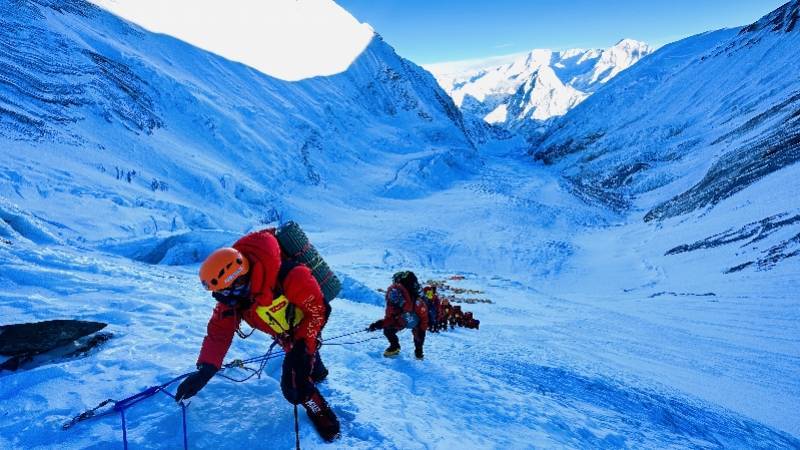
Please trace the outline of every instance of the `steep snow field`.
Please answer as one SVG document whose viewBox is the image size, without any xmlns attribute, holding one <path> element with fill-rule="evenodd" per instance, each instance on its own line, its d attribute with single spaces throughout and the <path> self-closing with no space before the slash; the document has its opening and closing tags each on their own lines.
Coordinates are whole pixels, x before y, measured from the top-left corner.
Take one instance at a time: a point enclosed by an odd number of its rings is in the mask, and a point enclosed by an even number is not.
<svg viewBox="0 0 800 450">
<path fill-rule="evenodd" d="M 526 159 L 506 157 L 500 160 L 488 158 L 487 177 L 468 180 L 444 192 L 417 201 L 374 201 L 368 210 L 343 210 L 317 202 L 308 210 L 328 217 L 349 215 L 351 227 L 314 219 L 312 238 L 342 276 L 374 288 L 385 287 L 393 270 L 412 267 L 425 279 L 461 274 L 467 279 L 449 283 L 483 291 L 492 304 L 463 305 L 482 321 L 480 331 L 462 329 L 428 337 L 425 362 L 413 360 L 409 336 L 401 335 L 402 357 L 392 360 L 383 359 L 384 338 L 348 346 L 327 346 L 322 352 L 332 374 L 322 388 L 343 420 L 343 439 L 332 445 L 323 445 L 305 418 L 300 419 L 303 448 L 385 448 L 676 447 L 798 447 L 797 303 L 790 293 L 796 278 L 791 270 L 771 272 L 772 290 L 757 295 L 724 291 L 724 281 L 702 287 L 717 291 L 713 298 L 653 293 L 666 291 L 700 293 L 661 273 L 667 257 L 648 245 L 656 227 L 633 224 L 607 228 L 592 227 L 614 218 L 574 202 L 545 171 L 531 171 Z M 0 247 L 6 290 L 0 296 L 1 316 L 34 319 L 68 317 L 107 321 L 117 337 L 88 357 L 2 375 L 0 445 L 5 448 L 103 448 L 119 446 L 121 435 L 117 416 L 82 423 L 65 432 L 58 427 L 68 418 L 106 398 L 119 398 L 191 369 L 213 301 L 196 282 L 195 267 L 153 266 L 98 252 L 19 241 Z M 290 449 L 293 443 L 292 411 L 280 395 L 276 362 L 265 378 L 237 385 L 217 378 L 190 403 L 188 417 L 191 447 L 233 448 L 248 444 Z M 180 446 L 180 410 L 164 395 L 135 406 L 127 415 L 130 442 L 140 448 L 174 448 Z M 347 282 L 342 298 L 335 301 L 328 337 L 356 330 L 383 314 L 377 296 Z M 237 341 L 227 359 L 263 354 L 268 343 L 262 335 Z M 524 220 L 522 216 L 556 207 L 565 213 L 552 218 L 560 224 Z M 486 190 L 487 178 L 502 189 Z M 629 251 L 629 239 L 642 243 Z M 34 226 L 21 230 L 33 235 Z"/>
<path fill-rule="evenodd" d="M 78 1 L 36 1 L 0 5 L 0 64 L 9 68 L 0 79 L 0 323 L 66 318 L 105 321 L 116 337 L 84 357 L 33 364 L 17 372 L 0 374 L 0 448 L 120 448 L 122 435 L 118 416 L 99 418 L 62 431 L 62 423 L 107 398 L 120 399 L 192 369 L 214 301 L 196 280 L 197 263 L 211 250 L 274 221 L 298 220 L 344 283 L 325 336 L 357 331 L 382 315 L 381 294 L 394 271 L 411 268 L 424 280 L 464 276 L 449 284 L 478 291 L 487 302 L 463 306 L 481 320 L 481 328 L 428 336 L 425 361 L 412 359 L 410 336 L 401 334 L 402 355 L 384 360 L 382 335 L 354 335 L 352 345 L 326 345 L 321 352 L 331 372 L 321 389 L 343 421 L 342 439 L 325 445 L 301 414 L 302 448 L 800 448 L 800 270 L 796 250 L 800 212 L 796 147 L 784 145 L 779 167 L 741 183 L 711 204 L 643 221 L 649 210 L 692 187 L 718 161 L 710 155 L 768 135 L 772 123 L 790 124 L 796 98 L 774 110 L 772 102 L 791 94 L 796 72 L 787 72 L 779 89 L 741 94 L 752 101 L 746 115 L 731 114 L 720 132 L 743 131 L 689 156 L 646 166 L 676 176 L 656 189 L 636 176 L 634 145 L 588 156 L 565 141 L 587 131 L 578 126 L 604 124 L 611 139 L 641 112 L 633 103 L 628 118 L 608 113 L 614 93 L 657 94 L 687 67 L 727 69 L 724 60 L 748 61 L 745 51 L 795 67 L 786 50 L 797 43 L 795 35 L 738 38 L 736 29 L 711 33 L 668 46 L 614 79 L 565 117 L 577 119 L 552 132 L 536 150 L 551 153 L 553 166 L 532 162 L 522 138 L 479 139 L 430 74 L 400 57 L 376 35 L 343 73 L 291 82 L 277 79 L 168 37 L 151 34 Z M 293 412 L 280 393 L 276 360 L 261 379 L 238 384 L 215 378 L 190 404 L 187 417 L 190 448 L 293 448 Z M 133 407 L 126 415 L 132 448 L 181 448 L 181 410 L 163 394 Z M 270 343 L 264 335 L 236 340 L 226 360 L 263 354 Z M 728 48 L 702 64 L 696 60 L 729 39 L 740 43 L 729 57 Z M 769 29 L 797 17 L 795 8 L 760 23 Z M 688 83 L 684 98 L 709 98 L 707 86 Z M 597 199 L 612 194 L 627 200 L 619 209 Z M 686 133 L 709 140 L 699 118 Z M 766 110 L 778 114 L 765 122 L 749 121 Z M 637 129 L 639 139 L 650 131 L 649 121 Z M 764 70 L 746 67 L 753 80 Z M 723 85 L 736 91 L 733 76 Z"/>
</svg>

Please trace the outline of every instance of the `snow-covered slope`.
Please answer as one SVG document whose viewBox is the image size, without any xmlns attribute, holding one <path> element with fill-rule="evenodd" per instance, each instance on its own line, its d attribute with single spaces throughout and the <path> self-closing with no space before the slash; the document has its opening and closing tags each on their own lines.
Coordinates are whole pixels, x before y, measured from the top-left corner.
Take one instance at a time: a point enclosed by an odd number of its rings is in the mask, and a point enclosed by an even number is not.
<svg viewBox="0 0 800 450">
<path fill-rule="evenodd" d="M 0 83 L 0 135 L 5 140 L 0 152 L 0 194 L 50 221 L 59 235 L 73 239 L 128 238 L 215 228 L 236 229 L 291 213 L 291 199 L 306 188 L 316 196 L 346 197 L 340 193 L 354 190 L 392 197 L 411 197 L 445 185 L 476 164 L 474 146 L 465 134 L 461 114 L 428 73 L 398 56 L 377 34 L 361 55 L 341 74 L 293 82 L 279 80 L 165 36 L 148 33 L 82 1 L 48 2 L 3 3 L 0 63 L 5 67 Z M 100 214 L 107 223 L 101 233 L 93 220 Z"/>
<path fill-rule="evenodd" d="M 680 189 L 644 191 L 630 211 L 590 200 L 592 189 L 562 177 L 592 172 L 592 156 L 577 152 L 553 157 L 551 165 L 532 163 L 516 139 L 492 140 L 493 127 L 478 133 L 427 73 L 401 58 L 377 36 L 344 73 L 294 82 L 278 80 L 165 36 L 151 35 L 82 2 L 44 1 L 0 3 L 0 268 L 0 323 L 69 318 L 104 321 L 115 337 L 88 356 L 28 365 L 18 372 L 0 374 L 0 448 L 121 448 L 122 429 L 116 413 L 62 430 L 62 423 L 107 398 L 119 399 L 192 370 L 214 301 L 197 282 L 197 259 L 267 221 L 298 220 L 345 284 L 323 335 L 327 338 L 361 329 L 383 314 L 380 293 L 396 270 L 414 269 L 422 279 L 443 279 L 483 301 L 463 306 L 481 320 L 481 328 L 427 336 L 424 361 L 413 360 L 410 335 L 401 334 L 403 350 L 398 359 L 383 359 L 384 337 L 364 333 L 321 349 L 331 376 L 319 387 L 343 422 L 341 440 L 325 445 L 302 413 L 299 426 L 302 448 L 348 449 L 497 448 L 800 448 L 799 268 L 793 245 L 800 220 L 796 163 L 752 182 L 707 210 L 644 223 L 642 215 Z M 293 411 L 279 392 L 280 358 L 268 364 L 262 378 L 234 384 L 216 376 L 189 404 L 186 420 L 190 448 L 293 448 Z M 764 97 L 792 99 L 778 88 L 796 71 L 776 75 L 776 67 L 793 68 L 785 46 L 762 30 L 790 28 L 796 5 L 753 29 L 755 40 L 731 51 L 730 62 L 747 63 L 746 52 L 759 63 L 731 69 L 730 77 L 772 81 L 777 90 L 763 89 Z M 181 408 L 160 394 L 126 411 L 130 448 L 181 448 Z M 736 38 L 736 30 L 677 45 L 662 55 L 649 83 L 614 86 L 637 66 L 612 80 L 595 95 L 632 90 L 644 102 L 716 42 Z M 700 157 L 664 163 L 686 190 L 715 160 Z M 226 360 L 264 354 L 270 341 L 257 332 L 247 340 L 237 338 Z M 617 137 L 638 118 L 595 106 L 604 117 L 580 114 L 584 124 L 608 122 Z M 686 78 L 684 87 L 701 101 L 707 85 L 728 84 L 721 60 L 708 79 Z M 623 166 L 658 138 L 642 132 L 615 161 Z M 738 130 L 762 104 L 744 103 L 729 125 Z M 596 189 L 625 199 L 625 187 L 612 189 L 590 177 Z M 698 115 L 695 130 L 723 126 Z M 474 149 L 463 129 L 485 141 Z M 572 131 L 582 139 L 586 130 L 576 122 Z M 684 96 L 677 96 L 675 108 L 687 108 Z"/>
<path fill-rule="evenodd" d="M 484 118 L 488 123 L 499 124 L 510 129 L 533 128 L 554 117 L 561 116 L 619 73 L 653 51 L 647 44 L 630 39 L 624 39 L 608 49 L 576 49 L 558 52 L 538 49 L 522 55 L 502 58 L 490 58 L 483 61 L 456 62 L 426 65 L 464 113 Z"/>
<path fill-rule="evenodd" d="M 708 262 L 718 271 L 762 270 L 777 264 L 795 264 L 799 248 L 796 221 L 792 219 L 800 210 L 792 183 L 762 188 L 776 177 L 796 177 L 800 168 L 796 163 L 800 158 L 800 63 L 796 57 L 800 42 L 800 33 L 795 24 L 800 2 L 793 1 L 749 27 L 705 33 L 666 46 L 617 77 L 563 118 L 530 150 L 537 160 L 556 165 L 573 191 L 588 201 L 599 202 L 619 210 L 633 209 L 635 215 L 647 221 L 666 221 L 670 225 L 703 230 L 713 217 L 708 211 L 727 200 L 738 206 L 719 224 L 668 253 L 703 253 L 703 248 L 725 247 L 726 257 Z"/>
</svg>

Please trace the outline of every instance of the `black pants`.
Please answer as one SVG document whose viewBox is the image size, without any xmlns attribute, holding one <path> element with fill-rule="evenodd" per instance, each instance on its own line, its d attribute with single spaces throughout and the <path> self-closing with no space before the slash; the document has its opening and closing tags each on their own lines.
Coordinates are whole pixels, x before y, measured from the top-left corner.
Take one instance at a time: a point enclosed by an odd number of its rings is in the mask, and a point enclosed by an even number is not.
<svg viewBox="0 0 800 450">
<path fill-rule="evenodd" d="M 307 400 L 316 390 L 313 380 L 318 379 L 326 370 L 318 350 L 313 356 L 306 353 L 306 346 L 304 341 L 297 341 L 290 352 L 284 358 L 282 367 L 281 388 L 284 396 L 291 404 L 300 404 Z"/>
<path fill-rule="evenodd" d="M 389 342 L 391 347 L 396 348 L 400 348 L 399 341 L 397 334 L 401 329 L 389 328 L 384 328 L 383 332 Z M 422 348 L 424 344 L 425 336 L 425 330 L 418 326 L 414 328 L 413 327 L 412 331 L 415 348 Z"/>
<path fill-rule="evenodd" d="M 301 340 L 295 342 L 294 346 L 285 356 L 282 367 L 281 388 L 284 396 L 291 404 L 299 404 L 305 402 L 316 390 L 313 380 L 320 379 L 327 370 L 322 361 L 319 350 L 312 356 L 307 353 L 305 341 Z M 325 320 L 326 324 L 331 312 L 331 307 L 326 302 Z"/>
</svg>

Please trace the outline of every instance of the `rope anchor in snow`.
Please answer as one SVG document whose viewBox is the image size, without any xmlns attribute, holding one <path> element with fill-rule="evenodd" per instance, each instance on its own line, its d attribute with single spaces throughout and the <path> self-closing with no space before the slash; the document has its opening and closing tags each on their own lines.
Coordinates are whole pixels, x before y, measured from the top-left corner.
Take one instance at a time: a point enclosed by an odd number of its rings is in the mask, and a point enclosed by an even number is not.
<svg viewBox="0 0 800 450">
<path fill-rule="evenodd" d="M 114 403 L 114 400 L 108 399 L 100 403 L 95 407 L 91 409 L 85 411 L 74 417 L 69 421 L 65 423 L 62 427 L 63 430 L 67 430 L 79 422 L 85 421 L 94 417 L 97 410 L 104 407 L 110 403 Z"/>
</svg>

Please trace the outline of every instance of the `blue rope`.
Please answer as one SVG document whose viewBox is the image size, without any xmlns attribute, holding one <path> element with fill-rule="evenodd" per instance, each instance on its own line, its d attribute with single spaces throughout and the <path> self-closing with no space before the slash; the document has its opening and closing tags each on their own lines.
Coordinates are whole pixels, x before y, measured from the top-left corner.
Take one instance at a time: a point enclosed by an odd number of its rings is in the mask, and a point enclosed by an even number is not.
<svg viewBox="0 0 800 450">
<path fill-rule="evenodd" d="M 153 386 L 119 401 L 107 400 L 96 407 L 78 416 L 63 426 L 66 430 L 77 422 L 93 418 L 102 417 L 112 412 L 119 412 L 121 419 L 124 450 L 128 450 L 128 432 L 125 411 L 140 402 L 155 395 L 160 392 L 174 399 L 174 395 L 167 391 L 167 387 L 191 375 L 194 372 L 188 372 L 160 385 Z M 243 360 L 236 360 L 223 366 L 216 375 L 228 380 L 239 383 L 244 382 L 254 377 L 260 378 L 268 361 L 285 355 L 285 351 L 272 352 L 278 341 L 274 341 L 264 355 Z M 350 345 L 368 341 L 377 338 L 370 338 L 354 342 L 329 342 L 345 337 L 368 331 L 361 330 L 344 334 L 320 341 L 324 345 Z M 184 449 L 188 450 L 187 404 L 180 400 L 180 404 L 182 416 L 183 444 Z M 227 369 L 238 368 L 250 370 L 251 374 L 243 379 L 236 379 L 222 373 Z M 96 411 L 108 403 L 113 403 L 112 409 L 103 413 L 95 414 Z M 259 363 L 258 369 L 252 369 L 244 365 Z"/>
<path fill-rule="evenodd" d="M 141 392 L 119 401 L 114 402 L 113 411 L 120 411 L 123 437 L 123 446 L 124 450 L 128 450 L 127 425 L 125 411 L 136 404 L 161 392 L 174 399 L 176 397 L 167 391 L 166 387 L 186 377 L 192 373 L 187 373 L 173 379 L 168 382 L 161 385 L 148 388 Z M 182 409 L 182 422 L 184 450 L 188 450 L 188 434 L 186 416 L 186 411 L 187 405 L 182 401 L 179 403 Z"/>
<path fill-rule="evenodd" d="M 338 342 L 330 343 L 326 341 L 323 342 L 322 345 L 327 346 L 336 346 L 353 345 L 373 340 L 380 339 L 384 339 L 384 337 L 382 336 L 375 336 L 373 337 L 372 337 L 361 340 L 349 342 Z"/>
<path fill-rule="evenodd" d="M 183 403 L 185 402 L 181 401 L 180 405 L 182 409 L 182 416 L 183 434 L 184 450 L 188 450 L 188 438 L 187 427 L 186 412 L 187 406 Z"/>
<path fill-rule="evenodd" d="M 277 341 L 273 341 L 265 355 L 245 361 L 236 361 L 226 364 L 216 375 L 228 380 L 239 383 L 247 381 L 255 376 L 260 379 L 264 369 L 268 361 L 283 355 L 286 352 L 280 352 L 272 355 L 273 348 L 277 345 Z M 223 371 L 235 367 L 246 369 L 252 371 L 250 375 L 243 379 L 236 379 L 228 376 L 222 373 Z M 260 364 L 257 370 L 246 367 L 243 364 L 252 363 L 255 362 L 259 362 Z"/>
<path fill-rule="evenodd" d="M 124 409 L 121 409 L 120 412 L 122 425 L 123 437 L 123 446 L 124 450 L 128 450 L 127 432 L 127 428 L 125 414 Z"/>
</svg>

